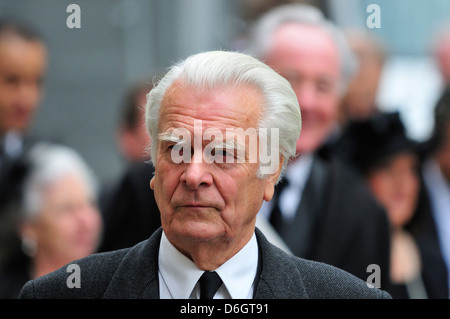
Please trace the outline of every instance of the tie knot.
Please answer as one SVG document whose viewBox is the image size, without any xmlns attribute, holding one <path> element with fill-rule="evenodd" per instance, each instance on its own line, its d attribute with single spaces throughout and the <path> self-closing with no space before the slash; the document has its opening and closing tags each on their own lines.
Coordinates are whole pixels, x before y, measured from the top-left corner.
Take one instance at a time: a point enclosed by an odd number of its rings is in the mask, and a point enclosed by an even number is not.
<svg viewBox="0 0 450 319">
<path fill-rule="evenodd" d="M 218 274 L 214 271 L 205 271 L 199 280 L 200 286 L 200 299 L 213 299 L 213 297 L 218 289 L 222 284 L 222 281 Z"/>
</svg>

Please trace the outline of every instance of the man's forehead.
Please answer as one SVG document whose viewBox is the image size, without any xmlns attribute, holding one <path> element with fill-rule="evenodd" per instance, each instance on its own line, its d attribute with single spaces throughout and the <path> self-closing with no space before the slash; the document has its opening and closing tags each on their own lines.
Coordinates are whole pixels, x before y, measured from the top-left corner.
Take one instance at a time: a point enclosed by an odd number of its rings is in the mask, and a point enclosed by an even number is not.
<svg viewBox="0 0 450 319">
<path fill-rule="evenodd" d="M 4 40 L 0 40 L 0 65 L 17 69 L 22 67 L 27 68 L 29 67 L 35 69 L 40 72 L 44 72 L 47 67 L 47 50 L 43 43 L 37 40 L 27 41 L 28 40 L 18 39 L 14 39 L 10 41 Z"/>
<path fill-rule="evenodd" d="M 232 98 L 237 95 L 241 97 L 261 97 L 261 91 L 255 86 L 248 84 L 237 84 L 239 83 L 218 84 L 220 83 L 196 85 L 198 84 L 189 84 L 182 80 L 178 79 L 173 82 L 167 89 L 161 102 L 161 106 L 184 101 L 188 99 L 203 100 L 211 100 L 227 97 L 232 101 Z"/>
<path fill-rule="evenodd" d="M 285 22 L 279 26 L 273 33 L 275 37 L 280 36 L 287 36 L 291 38 L 294 37 L 301 37 L 314 39 L 316 41 L 329 41 L 332 43 L 334 43 L 333 39 L 328 31 L 323 28 L 319 26 L 310 24 L 304 24 L 296 22 Z"/>
<path fill-rule="evenodd" d="M 187 126 L 192 126 L 196 120 L 201 120 L 204 129 L 213 128 L 223 129 L 228 126 L 233 127 L 243 127 L 256 126 L 261 110 L 262 98 L 260 92 L 254 88 L 242 86 L 241 87 L 227 86 L 207 90 L 207 89 L 176 85 L 170 87 L 167 91 L 161 104 L 160 115 L 160 123 L 163 127 L 169 125 L 174 127 Z"/>
<path fill-rule="evenodd" d="M 296 76 L 302 75 L 307 76 L 314 76 L 326 80 L 336 81 L 342 69 L 341 61 L 339 51 L 335 43 L 329 34 L 317 27 L 313 26 L 302 25 L 297 23 L 288 23 L 280 27 L 274 37 L 271 48 L 269 51 L 267 58 L 268 63 L 272 65 L 274 69 L 285 76 L 292 75 L 286 73 L 292 73 Z"/>
<path fill-rule="evenodd" d="M 329 33 L 320 27 L 312 25 L 305 25 L 293 22 L 288 22 L 278 27 L 275 31 L 273 35 L 271 47 L 269 51 L 269 57 L 274 54 L 288 50 L 298 54 L 302 53 L 307 54 L 309 53 L 314 54 L 326 54 L 326 56 L 336 58 L 334 59 L 339 59 L 340 53 L 337 44 Z"/>
</svg>

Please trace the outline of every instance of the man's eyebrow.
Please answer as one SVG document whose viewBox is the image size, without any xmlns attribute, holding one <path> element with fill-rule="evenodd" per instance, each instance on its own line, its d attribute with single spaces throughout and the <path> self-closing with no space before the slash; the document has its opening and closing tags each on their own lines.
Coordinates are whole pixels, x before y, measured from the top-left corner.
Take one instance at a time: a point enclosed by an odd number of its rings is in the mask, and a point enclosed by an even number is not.
<svg viewBox="0 0 450 319">
<path fill-rule="evenodd" d="M 235 150 L 239 151 L 245 149 L 245 148 L 234 139 L 231 141 L 224 139 L 224 141 L 216 140 L 215 140 L 209 143 L 215 148 L 220 149 Z"/>
<path fill-rule="evenodd" d="M 181 143 L 186 141 L 179 135 L 175 134 L 172 133 L 174 132 L 164 132 L 158 134 L 158 138 L 160 141 L 178 143 L 176 144 Z"/>
<path fill-rule="evenodd" d="M 208 142 L 209 146 L 219 149 L 226 149 L 230 150 L 233 149 L 239 152 L 245 150 L 245 146 L 238 142 L 234 135 L 232 138 L 223 138 L 223 140 L 219 139 L 214 139 Z M 182 136 L 169 131 L 169 132 L 158 133 L 158 139 L 163 142 L 166 142 L 178 144 L 182 144 L 188 142 L 190 143 L 192 141 L 183 139 Z"/>
</svg>

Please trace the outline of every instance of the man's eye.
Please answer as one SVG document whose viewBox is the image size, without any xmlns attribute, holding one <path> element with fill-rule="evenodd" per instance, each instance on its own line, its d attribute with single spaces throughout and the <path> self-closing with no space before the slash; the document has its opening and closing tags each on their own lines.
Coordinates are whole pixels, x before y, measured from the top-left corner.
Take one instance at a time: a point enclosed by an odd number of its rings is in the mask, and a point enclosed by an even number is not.
<svg viewBox="0 0 450 319">
<path fill-rule="evenodd" d="M 212 151 L 212 155 L 215 156 L 230 157 L 234 157 L 234 154 L 230 151 L 226 151 L 228 150 L 217 148 L 219 149 L 213 149 Z"/>
<path fill-rule="evenodd" d="M 219 156 L 221 156 L 224 163 L 235 163 L 236 161 L 236 157 L 234 151 L 235 150 L 221 150 Z"/>
<path fill-rule="evenodd" d="M 321 81 L 317 83 L 317 88 L 319 92 L 322 92 L 327 93 L 333 90 L 333 85 L 327 81 Z"/>
<path fill-rule="evenodd" d="M 20 78 L 18 76 L 10 75 L 4 78 L 4 82 L 10 85 L 18 85 L 20 81 Z"/>
<path fill-rule="evenodd" d="M 233 155 L 229 152 L 224 150 L 220 150 L 219 152 L 219 156 L 220 155 L 224 157 L 228 156 L 232 156 Z"/>
<path fill-rule="evenodd" d="M 170 152 L 175 152 L 180 155 L 183 155 L 184 149 L 182 146 L 183 145 L 176 144 L 172 144 L 168 146 L 167 150 Z"/>
</svg>

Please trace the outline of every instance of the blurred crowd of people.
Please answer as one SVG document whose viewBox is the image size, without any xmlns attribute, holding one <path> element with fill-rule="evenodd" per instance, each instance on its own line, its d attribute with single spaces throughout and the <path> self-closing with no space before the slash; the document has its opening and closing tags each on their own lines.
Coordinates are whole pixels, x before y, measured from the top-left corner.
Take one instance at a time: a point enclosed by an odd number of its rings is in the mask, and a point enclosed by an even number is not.
<svg viewBox="0 0 450 319">
<path fill-rule="evenodd" d="M 420 143 L 409 138 L 400 113 L 384 111 L 377 103 L 377 94 L 388 50 L 381 41 L 366 30 L 340 30 L 317 7 L 305 5 L 282 5 L 266 11 L 254 22 L 246 43 L 246 51 L 269 65 L 289 81 L 298 97 L 302 116 L 302 131 L 297 144 L 297 158 L 289 164 L 272 200 L 263 204 L 256 224 L 272 242 L 294 255 L 330 264 L 343 269 L 364 280 L 369 277 L 368 266 L 375 264 L 381 269 L 380 285 L 395 298 L 448 298 L 450 283 L 450 113 L 450 31 L 441 35 L 435 49 L 435 57 L 446 86 L 434 109 L 434 131 L 429 140 Z M 154 77 L 132 86 L 124 99 L 117 130 L 117 144 L 128 166 L 115 185 L 103 185 L 98 182 L 93 171 L 77 151 L 67 146 L 30 135 L 29 129 L 40 103 L 48 60 L 46 44 L 38 34 L 24 26 L 10 22 L 0 23 L 0 298 L 16 298 L 27 280 L 41 276 L 77 259 L 93 253 L 129 247 L 147 238 L 161 225 L 159 212 L 149 183 L 153 173 L 148 147 L 151 142 L 144 124 L 146 95 L 151 90 Z"/>
</svg>

